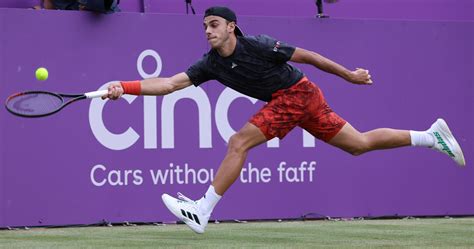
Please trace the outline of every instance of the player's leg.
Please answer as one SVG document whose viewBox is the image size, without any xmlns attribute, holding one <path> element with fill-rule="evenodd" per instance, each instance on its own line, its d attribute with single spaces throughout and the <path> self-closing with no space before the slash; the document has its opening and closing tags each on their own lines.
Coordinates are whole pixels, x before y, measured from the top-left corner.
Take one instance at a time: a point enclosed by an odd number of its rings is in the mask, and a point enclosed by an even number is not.
<svg viewBox="0 0 474 249">
<path fill-rule="evenodd" d="M 219 168 L 212 184 L 215 189 L 215 192 L 219 195 L 223 195 L 239 176 L 247 156 L 247 152 L 252 148 L 267 141 L 267 139 L 260 129 L 253 124 L 249 123 L 246 123 L 243 128 L 229 139 L 228 148 L 226 155 Z"/>
<path fill-rule="evenodd" d="M 432 148 L 448 155 L 460 166 L 464 166 L 465 162 L 462 150 L 454 137 L 444 119 L 438 119 L 427 131 L 413 131 L 384 128 L 377 129 L 362 133 L 358 131 L 334 112 L 332 110 L 327 103 L 320 89 L 316 87 L 312 103 L 306 108 L 310 113 L 309 117 L 299 125 L 316 137 L 326 142 L 354 155 L 359 155 L 372 150 L 388 149 L 411 145 Z"/>
<path fill-rule="evenodd" d="M 198 233 L 203 233 L 209 219 L 212 211 L 222 196 L 235 181 L 239 176 L 249 150 L 254 147 L 272 138 L 277 137 L 281 139 L 289 132 L 298 125 L 304 116 L 303 108 L 310 102 L 308 95 L 312 95 L 312 88 L 308 88 L 302 81 L 289 88 L 278 91 L 272 95 L 272 100 L 263 107 L 246 123 L 242 129 L 230 138 L 228 146 L 228 150 L 211 185 L 203 197 L 199 201 L 195 202 L 181 195 L 179 200 L 165 194 L 162 197 L 165 204 L 172 213 L 183 221 L 193 230 Z"/>
<path fill-rule="evenodd" d="M 360 155 L 366 152 L 373 150 L 387 149 L 411 145 L 410 132 L 405 130 L 399 130 L 384 128 L 377 129 L 362 133 L 357 130 L 350 124 L 346 123 L 342 128 L 328 143 L 341 149 L 353 155 Z"/>
<path fill-rule="evenodd" d="M 228 150 L 225 157 L 220 166 L 211 186 L 208 189 L 204 196 L 199 201 L 194 201 L 179 193 L 177 199 L 166 194 L 162 196 L 163 201 L 170 211 L 188 225 L 191 229 L 197 233 L 203 233 L 214 208 L 222 196 L 226 191 L 235 181 L 239 176 L 247 155 L 248 150 L 268 140 L 260 129 L 250 123 L 246 123 L 242 129 L 240 130 L 229 139 Z"/>
<path fill-rule="evenodd" d="M 465 166 L 465 161 L 462 150 L 446 123 L 443 119 L 437 119 L 427 131 L 418 131 L 398 130 L 386 128 L 377 129 L 362 133 L 358 131 L 347 122 L 338 133 L 327 142 L 337 147 L 354 155 L 359 155 L 374 150 L 395 148 L 405 146 L 420 146 L 432 148 L 449 156 L 460 166 Z"/>
<path fill-rule="evenodd" d="M 194 201 L 178 193 L 178 199 L 172 197 L 166 194 L 162 196 L 163 201 L 170 211 L 188 225 L 191 229 L 197 233 L 203 233 L 214 208 L 228 188 L 232 185 L 239 176 L 246 158 L 248 150 L 268 140 L 267 138 L 258 127 L 250 123 L 246 123 L 242 129 L 232 136 L 229 140 L 227 152 L 219 168 L 211 186 L 200 200 Z"/>
</svg>

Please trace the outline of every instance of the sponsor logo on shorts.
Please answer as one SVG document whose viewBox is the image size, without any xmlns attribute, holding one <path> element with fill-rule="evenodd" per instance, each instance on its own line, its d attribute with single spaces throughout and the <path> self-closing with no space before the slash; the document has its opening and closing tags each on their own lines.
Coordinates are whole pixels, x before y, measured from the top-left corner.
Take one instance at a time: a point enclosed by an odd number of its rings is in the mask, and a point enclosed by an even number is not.
<svg viewBox="0 0 474 249">
<path fill-rule="evenodd" d="M 434 132 L 433 134 L 434 134 L 438 141 L 439 142 L 436 142 L 442 146 L 442 151 L 445 151 L 449 156 L 454 157 L 455 157 L 455 156 L 449 148 L 441 136 L 438 132 Z"/>
</svg>

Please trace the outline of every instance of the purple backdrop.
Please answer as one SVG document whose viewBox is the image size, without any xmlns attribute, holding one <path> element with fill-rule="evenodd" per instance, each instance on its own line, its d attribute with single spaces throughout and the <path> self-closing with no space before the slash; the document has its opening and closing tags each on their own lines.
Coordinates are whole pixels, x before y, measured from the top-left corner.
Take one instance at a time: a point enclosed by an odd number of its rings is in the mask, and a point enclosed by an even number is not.
<svg viewBox="0 0 474 249">
<path fill-rule="evenodd" d="M 468 166 L 460 169 L 447 156 L 422 148 L 405 148 L 397 150 L 373 152 L 359 157 L 354 157 L 321 142 L 303 138 L 302 131 L 297 128 L 275 147 L 263 145 L 251 151 L 242 176 L 228 192 L 214 212 L 214 219 L 249 219 L 294 218 L 306 213 L 345 217 L 395 215 L 451 215 L 474 214 L 474 171 L 471 163 L 473 148 L 473 63 L 474 26 L 473 22 L 440 22 L 345 20 L 318 20 L 311 18 L 242 17 L 240 23 L 247 34 L 265 33 L 295 45 L 319 52 L 350 68 L 361 67 L 369 68 L 375 82 L 373 86 L 356 86 L 307 66 L 300 66 L 311 79 L 320 85 L 333 109 L 362 131 L 382 127 L 424 130 L 439 116 L 446 119 L 462 145 Z M 198 198 L 207 188 L 226 150 L 226 141 L 232 130 L 239 129 L 262 104 L 239 96 L 213 81 L 200 88 L 190 88 L 165 97 L 140 97 L 113 102 L 87 101 L 70 106 L 56 115 L 40 119 L 25 119 L 12 116 L 6 110 L 0 111 L 0 226 L 27 226 L 96 223 L 104 219 L 112 222 L 133 221 L 174 221 L 161 202 L 160 194 L 180 191 L 192 198 Z M 0 9 L 0 100 L 20 90 L 42 89 L 63 92 L 78 92 L 95 90 L 113 80 L 129 80 L 158 75 L 169 76 L 184 70 L 209 49 L 202 30 L 202 17 L 194 16 L 123 13 L 105 16 L 76 12 L 39 12 L 16 9 Z M 48 68 L 51 77 L 45 82 L 35 81 L 34 70 L 41 66 Z"/>
</svg>

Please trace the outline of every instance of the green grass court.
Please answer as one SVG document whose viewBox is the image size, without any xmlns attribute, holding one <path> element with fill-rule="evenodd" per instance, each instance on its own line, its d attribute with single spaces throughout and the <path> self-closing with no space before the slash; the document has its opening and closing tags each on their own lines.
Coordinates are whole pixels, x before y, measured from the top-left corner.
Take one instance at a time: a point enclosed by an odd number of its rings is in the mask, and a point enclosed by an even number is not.
<svg viewBox="0 0 474 249">
<path fill-rule="evenodd" d="M 436 218 L 430 219 L 363 220 L 345 221 L 305 221 L 271 222 L 230 223 L 210 224 L 205 234 L 201 235 L 195 234 L 184 225 L 144 226 L 131 226 L 64 228 L 34 228 L 27 230 L 0 230 L 0 248 L 474 248 L 474 218 Z"/>
</svg>

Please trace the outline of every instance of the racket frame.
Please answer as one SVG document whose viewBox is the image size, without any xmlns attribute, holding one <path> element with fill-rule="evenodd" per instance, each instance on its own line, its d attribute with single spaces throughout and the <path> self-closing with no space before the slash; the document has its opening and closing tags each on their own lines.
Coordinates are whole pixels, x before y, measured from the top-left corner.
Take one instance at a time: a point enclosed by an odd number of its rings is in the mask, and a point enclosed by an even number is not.
<svg viewBox="0 0 474 249">
<path fill-rule="evenodd" d="M 16 93 L 11 95 L 6 99 L 5 104 L 6 109 L 11 113 L 17 116 L 25 117 L 30 118 L 35 118 L 48 116 L 54 114 L 58 112 L 68 105 L 79 100 L 90 98 L 96 98 L 105 95 L 107 92 L 107 90 L 100 90 L 86 93 L 82 94 L 70 94 L 58 93 L 46 91 L 39 91 L 33 90 L 35 91 L 28 91 Z M 8 107 L 9 101 L 19 96 L 26 95 L 28 94 L 47 94 L 52 95 L 56 97 L 62 101 L 61 105 L 57 108 L 49 112 L 40 114 L 24 114 L 16 112 Z M 64 98 L 70 98 L 67 102 Z"/>
</svg>

